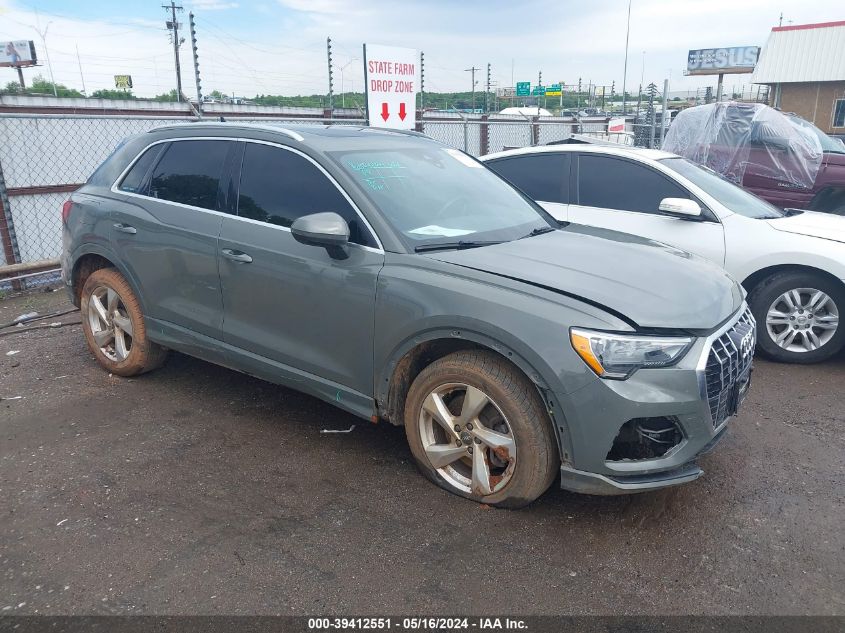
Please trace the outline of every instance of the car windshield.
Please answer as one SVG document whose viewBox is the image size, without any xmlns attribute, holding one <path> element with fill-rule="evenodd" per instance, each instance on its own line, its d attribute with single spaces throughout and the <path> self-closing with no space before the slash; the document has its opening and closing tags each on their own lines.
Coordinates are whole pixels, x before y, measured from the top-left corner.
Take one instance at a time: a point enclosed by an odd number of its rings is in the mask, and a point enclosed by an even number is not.
<svg viewBox="0 0 845 633">
<path fill-rule="evenodd" d="M 473 158 L 457 150 L 431 144 L 374 150 L 334 152 L 330 155 L 357 183 L 390 224 L 403 236 L 407 247 L 422 250 L 437 246 L 457 248 L 515 240 L 556 224 L 543 210 Z"/>
<path fill-rule="evenodd" d="M 845 144 L 842 140 L 831 137 L 827 135 L 818 128 L 800 117 L 793 115 L 788 115 L 789 120 L 794 124 L 810 130 L 817 136 L 821 144 L 822 152 L 845 154 Z"/>
<path fill-rule="evenodd" d="M 783 217 L 784 213 L 776 207 L 736 185 L 714 171 L 686 159 L 678 157 L 663 159 L 658 162 L 684 177 L 702 189 L 732 212 L 754 219 L 771 219 Z"/>
</svg>

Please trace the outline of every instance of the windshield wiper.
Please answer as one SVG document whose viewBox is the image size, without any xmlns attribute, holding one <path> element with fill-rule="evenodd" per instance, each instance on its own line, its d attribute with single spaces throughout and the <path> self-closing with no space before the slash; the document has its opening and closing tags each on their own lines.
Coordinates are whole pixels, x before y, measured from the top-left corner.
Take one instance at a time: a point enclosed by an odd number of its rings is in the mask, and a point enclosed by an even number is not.
<svg viewBox="0 0 845 633">
<path fill-rule="evenodd" d="M 414 250 L 418 253 L 440 250 L 459 250 L 501 244 L 502 240 L 474 241 L 468 241 L 463 240 L 454 242 L 441 242 L 422 244 L 416 246 Z"/>
<path fill-rule="evenodd" d="M 523 239 L 540 235 L 557 230 L 555 227 L 549 226 L 545 226 L 543 227 L 539 227 L 534 229 L 528 234 L 519 239 Z"/>
</svg>

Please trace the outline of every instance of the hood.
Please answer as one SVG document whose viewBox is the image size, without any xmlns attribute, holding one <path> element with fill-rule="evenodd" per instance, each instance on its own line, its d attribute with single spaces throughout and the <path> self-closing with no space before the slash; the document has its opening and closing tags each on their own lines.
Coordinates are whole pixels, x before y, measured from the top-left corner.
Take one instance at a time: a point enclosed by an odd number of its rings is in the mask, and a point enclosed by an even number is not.
<svg viewBox="0 0 845 633">
<path fill-rule="evenodd" d="M 480 248 L 429 253 L 425 255 L 431 258 L 545 287 L 599 306 L 623 318 L 639 328 L 657 328 L 707 330 L 714 328 L 739 309 L 743 300 L 741 288 L 725 271 L 703 259 L 666 245 L 624 233 L 591 227 L 570 225 L 564 229 L 533 237 Z"/>
<path fill-rule="evenodd" d="M 780 231 L 826 239 L 845 243 L 845 217 L 831 214 L 808 211 L 793 216 L 767 220 L 772 227 Z"/>
</svg>

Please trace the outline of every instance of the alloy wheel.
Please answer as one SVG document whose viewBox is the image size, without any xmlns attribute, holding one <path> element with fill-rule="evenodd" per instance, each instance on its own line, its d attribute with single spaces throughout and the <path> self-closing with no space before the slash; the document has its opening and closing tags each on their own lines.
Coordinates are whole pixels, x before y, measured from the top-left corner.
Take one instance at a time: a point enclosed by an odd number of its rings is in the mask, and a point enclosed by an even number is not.
<svg viewBox="0 0 845 633">
<path fill-rule="evenodd" d="M 831 297 L 824 292 L 813 288 L 795 288 L 782 294 L 773 301 L 766 314 L 766 328 L 769 336 L 781 348 L 791 352 L 804 353 L 816 350 L 827 344 L 835 335 L 839 325 L 839 309 Z"/>
<path fill-rule="evenodd" d="M 481 496 L 485 496 L 502 490 L 510 481 L 513 475 L 517 456 L 516 440 L 511 425 L 499 407 L 488 394 L 477 388 L 463 383 L 447 383 L 436 388 L 423 400 L 419 426 L 423 448 L 430 463 L 446 481 L 459 490 Z"/>
<path fill-rule="evenodd" d="M 88 321 L 94 340 L 102 353 L 112 361 L 121 362 L 127 358 L 131 349 L 133 338 L 133 327 L 124 303 L 116 291 L 103 285 L 95 288 L 90 296 L 88 304 Z"/>
</svg>

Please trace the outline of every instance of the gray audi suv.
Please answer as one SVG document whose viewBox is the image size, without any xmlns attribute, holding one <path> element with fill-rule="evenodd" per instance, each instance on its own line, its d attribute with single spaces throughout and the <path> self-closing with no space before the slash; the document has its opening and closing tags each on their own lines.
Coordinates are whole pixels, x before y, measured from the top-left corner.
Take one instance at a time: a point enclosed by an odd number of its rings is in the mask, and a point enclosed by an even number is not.
<svg viewBox="0 0 845 633">
<path fill-rule="evenodd" d="M 63 277 L 73 302 L 81 308 L 86 342 L 101 365 L 114 375 L 131 376 L 155 369 L 175 350 L 314 395 L 364 419 L 403 425 L 416 463 L 427 478 L 455 494 L 497 506 L 518 507 L 534 500 L 559 476 L 562 488 L 595 495 L 637 492 L 688 482 L 703 474 L 694 461 L 722 437 L 749 387 L 755 326 L 739 285 L 720 268 L 678 249 L 622 233 L 560 223 L 472 157 L 418 134 L 345 126 L 282 127 L 200 123 L 162 128 L 127 139 L 62 208 L 64 245 Z"/>
</svg>

